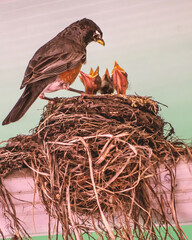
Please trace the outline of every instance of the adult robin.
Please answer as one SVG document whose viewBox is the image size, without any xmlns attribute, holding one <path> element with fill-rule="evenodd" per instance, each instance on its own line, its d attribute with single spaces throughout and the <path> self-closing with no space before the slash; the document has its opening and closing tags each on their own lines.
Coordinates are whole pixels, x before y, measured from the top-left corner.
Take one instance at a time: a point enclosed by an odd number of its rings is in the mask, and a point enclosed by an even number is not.
<svg viewBox="0 0 192 240">
<path fill-rule="evenodd" d="M 100 90 L 101 94 L 110 94 L 114 92 L 114 90 L 113 81 L 109 74 L 108 68 L 107 68 L 105 73 L 103 77 L 101 79 L 101 88 Z"/>
<path fill-rule="evenodd" d="M 25 72 L 23 81 L 21 85 L 21 89 L 25 87 L 25 89 L 22 95 L 11 111 L 5 119 L 2 124 L 5 125 L 18 120 L 22 117 L 33 103 L 38 97 L 50 100 L 46 96 L 45 98 L 44 93 L 53 92 L 62 89 L 66 89 L 78 92 L 80 92 L 69 87 L 74 81 L 80 71 L 81 67 L 86 61 L 86 47 L 90 42 L 95 41 L 105 46 L 104 40 L 102 38 L 103 33 L 99 27 L 91 20 L 85 18 L 71 24 L 51 40 L 41 47 L 34 55 L 30 61 Z"/>
<path fill-rule="evenodd" d="M 89 74 L 85 74 L 84 72 L 80 71 L 80 75 L 79 76 L 81 80 L 85 87 L 85 93 L 89 95 L 94 95 L 96 94 L 99 89 L 100 91 L 101 83 L 101 79 L 99 75 L 99 67 L 97 67 L 97 68 L 94 72 L 92 68 L 91 69 Z"/>
<path fill-rule="evenodd" d="M 115 88 L 118 94 L 126 95 L 126 91 L 128 87 L 128 75 L 123 68 L 120 67 L 116 61 L 115 62 L 114 67 L 112 71 L 112 76 L 114 88 Z"/>
</svg>

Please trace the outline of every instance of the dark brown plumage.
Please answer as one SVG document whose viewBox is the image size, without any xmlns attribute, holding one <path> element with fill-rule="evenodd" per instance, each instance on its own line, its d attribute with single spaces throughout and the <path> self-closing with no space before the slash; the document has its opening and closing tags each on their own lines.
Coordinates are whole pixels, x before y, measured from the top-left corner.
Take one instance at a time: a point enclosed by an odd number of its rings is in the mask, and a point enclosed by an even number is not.
<svg viewBox="0 0 192 240">
<path fill-rule="evenodd" d="M 69 87 L 74 81 L 78 74 L 81 68 L 82 64 L 86 62 L 86 47 L 90 42 L 95 41 L 103 45 L 105 44 L 102 38 L 102 32 L 98 26 L 91 20 L 85 18 L 81 20 L 74 23 L 69 26 L 55 37 L 40 48 L 34 55 L 30 61 L 27 67 L 21 87 L 25 89 L 22 95 L 16 104 L 8 115 L 5 119 L 2 124 L 4 125 L 19 120 L 26 112 L 39 95 L 42 98 L 44 98 L 44 93 L 56 91 L 61 89 L 65 89 L 74 90 Z"/>
<path fill-rule="evenodd" d="M 101 80 L 101 88 L 100 90 L 101 94 L 110 94 L 114 92 L 113 80 L 112 79 L 109 74 L 109 72 L 107 68 L 106 71 L 104 75 Z"/>
</svg>

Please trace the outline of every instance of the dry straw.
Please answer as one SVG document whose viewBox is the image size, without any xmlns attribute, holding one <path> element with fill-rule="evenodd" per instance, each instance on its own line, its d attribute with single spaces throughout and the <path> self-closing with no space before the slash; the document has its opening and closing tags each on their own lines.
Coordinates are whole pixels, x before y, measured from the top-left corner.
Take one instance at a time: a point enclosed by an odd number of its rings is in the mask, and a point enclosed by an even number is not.
<svg viewBox="0 0 192 240">
<path fill-rule="evenodd" d="M 173 239 L 168 230 L 172 229 L 179 239 L 187 239 L 179 225 L 175 207 L 175 180 L 174 169 L 180 157 L 186 154 L 191 154 L 189 149 L 180 141 L 173 138 L 173 129 L 170 124 L 165 123 L 162 118 L 158 115 L 159 107 L 156 102 L 147 97 L 133 96 L 101 95 L 99 96 L 87 96 L 62 99 L 57 99 L 54 104 L 48 104 L 37 127 L 30 136 L 19 136 L 9 139 L 7 146 L 0 149 L 0 173 L 2 178 L 16 168 L 29 167 L 34 175 L 34 181 L 47 212 L 50 216 L 56 218 L 58 222 L 56 230 L 57 235 L 59 223 L 62 227 L 62 234 L 64 239 L 82 239 L 85 233 L 92 239 L 116 239 L 159 239 Z M 0 196 L 7 216 L 13 220 L 14 233 L 18 239 L 27 234 L 17 218 L 11 198 L 5 187 L 1 183 Z M 168 171 L 171 182 L 171 189 L 168 196 L 162 184 L 159 171 L 161 165 Z M 171 213 L 171 218 L 166 216 L 168 208 Z M 93 237 L 92 232 L 96 232 L 98 237 Z M 0 229 L 0 235 L 4 235 Z M 49 229 L 49 239 L 50 235 L 51 229 Z"/>
</svg>

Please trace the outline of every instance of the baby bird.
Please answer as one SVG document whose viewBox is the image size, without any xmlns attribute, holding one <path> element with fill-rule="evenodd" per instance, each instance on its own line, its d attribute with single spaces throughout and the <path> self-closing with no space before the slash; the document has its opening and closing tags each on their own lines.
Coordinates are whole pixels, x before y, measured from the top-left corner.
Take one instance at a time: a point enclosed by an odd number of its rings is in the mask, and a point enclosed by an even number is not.
<svg viewBox="0 0 192 240">
<path fill-rule="evenodd" d="M 81 71 L 80 72 L 81 75 L 79 76 L 81 80 L 85 87 L 85 93 L 89 95 L 94 95 L 96 94 L 99 89 L 100 91 L 101 85 L 101 79 L 99 75 L 99 67 L 97 67 L 97 68 L 94 72 L 92 68 L 91 69 L 89 74 L 87 74 Z"/>
<path fill-rule="evenodd" d="M 128 87 L 128 75 L 124 70 L 124 69 L 120 67 L 116 61 L 115 62 L 114 67 L 112 71 L 112 75 L 110 76 L 112 76 L 114 88 L 116 89 L 118 95 L 119 94 L 126 95 L 126 91 Z"/>
<path fill-rule="evenodd" d="M 114 92 L 113 80 L 112 79 L 109 74 L 108 68 L 107 68 L 105 73 L 101 80 L 101 86 L 100 93 L 103 94 L 110 94 Z"/>
</svg>

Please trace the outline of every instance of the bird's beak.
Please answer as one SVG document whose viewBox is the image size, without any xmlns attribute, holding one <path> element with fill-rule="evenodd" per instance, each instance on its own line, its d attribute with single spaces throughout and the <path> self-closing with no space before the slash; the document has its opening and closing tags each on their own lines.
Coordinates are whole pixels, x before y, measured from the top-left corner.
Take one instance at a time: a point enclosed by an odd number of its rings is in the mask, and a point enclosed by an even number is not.
<svg viewBox="0 0 192 240">
<path fill-rule="evenodd" d="M 107 67 L 106 70 L 105 75 L 108 77 L 110 77 L 109 72 Z"/>
<path fill-rule="evenodd" d="M 82 79 L 84 77 L 85 79 L 86 75 L 84 72 L 80 71 L 80 74 L 82 74 L 78 76 Z"/>
<path fill-rule="evenodd" d="M 121 72 L 125 74 L 125 70 L 119 66 L 117 62 L 115 60 L 114 69 L 112 71 L 112 75 L 115 70 L 119 70 Z"/>
<path fill-rule="evenodd" d="M 98 66 L 94 73 L 94 74 L 96 77 L 99 73 L 99 66 Z"/>
<path fill-rule="evenodd" d="M 91 67 L 89 75 L 93 75 L 94 73 L 93 68 Z"/>
<path fill-rule="evenodd" d="M 90 72 L 88 76 L 91 78 L 95 78 L 99 73 L 99 65 L 95 71 L 91 68 Z M 80 72 L 81 74 L 81 71 Z"/>
<path fill-rule="evenodd" d="M 105 46 L 105 43 L 103 39 L 102 38 L 99 38 L 95 39 L 95 41 L 104 46 Z"/>
<path fill-rule="evenodd" d="M 94 70 L 92 74 L 85 74 L 84 72 L 80 71 L 80 75 L 79 76 L 82 82 L 83 80 L 83 83 L 85 79 L 87 81 L 90 80 L 90 78 L 95 78 L 94 72 Z"/>
</svg>

